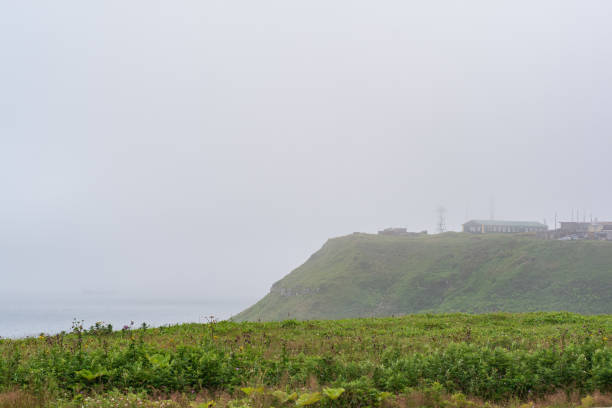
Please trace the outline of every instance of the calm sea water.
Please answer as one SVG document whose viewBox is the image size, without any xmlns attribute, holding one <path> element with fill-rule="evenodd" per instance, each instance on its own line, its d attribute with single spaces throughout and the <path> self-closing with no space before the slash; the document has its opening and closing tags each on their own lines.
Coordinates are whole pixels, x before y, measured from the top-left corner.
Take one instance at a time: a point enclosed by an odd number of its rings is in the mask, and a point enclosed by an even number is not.
<svg viewBox="0 0 612 408">
<path fill-rule="evenodd" d="M 224 301 L 151 299 L 143 300 L 97 297 L 84 297 L 76 298 L 71 297 L 62 299 L 0 299 L 0 337 L 13 338 L 38 335 L 41 333 L 52 334 L 71 330 L 73 319 L 84 320 L 84 326 L 89 327 L 99 321 L 112 324 L 116 330 L 134 321 L 135 327 L 144 323 L 148 325 L 157 326 L 189 322 L 205 322 L 207 316 L 214 316 L 218 320 L 228 319 L 254 303 L 253 299 Z"/>
</svg>

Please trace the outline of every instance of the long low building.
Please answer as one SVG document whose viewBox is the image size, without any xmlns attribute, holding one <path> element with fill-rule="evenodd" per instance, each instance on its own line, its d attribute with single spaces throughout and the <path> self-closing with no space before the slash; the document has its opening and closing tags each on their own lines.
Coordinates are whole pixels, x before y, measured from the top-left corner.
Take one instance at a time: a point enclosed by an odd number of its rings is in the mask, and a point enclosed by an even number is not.
<svg viewBox="0 0 612 408">
<path fill-rule="evenodd" d="M 537 232 L 545 231 L 549 228 L 544 224 L 538 222 L 520 221 L 510 221 L 488 220 L 471 220 L 463 224 L 463 232 L 480 234 L 491 233 L 514 233 Z"/>
</svg>

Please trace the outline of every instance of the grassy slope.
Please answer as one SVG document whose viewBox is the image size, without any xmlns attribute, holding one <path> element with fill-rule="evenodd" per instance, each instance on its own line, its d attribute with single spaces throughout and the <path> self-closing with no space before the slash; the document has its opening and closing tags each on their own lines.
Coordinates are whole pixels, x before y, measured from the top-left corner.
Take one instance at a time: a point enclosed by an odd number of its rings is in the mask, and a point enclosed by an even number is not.
<svg viewBox="0 0 612 408">
<path fill-rule="evenodd" d="M 542 310 L 563 310 L 581 313 L 612 313 L 612 243 L 593 241 L 546 241 L 519 235 L 496 235 L 480 236 L 457 233 L 421 237 L 395 237 L 360 234 L 331 239 L 305 263 L 273 285 L 273 289 L 284 288 L 301 294 L 290 296 L 283 296 L 274 290 L 253 306 L 236 316 L 236 320 L 263 320 L 339 318 L 366 316 L 386 316 L 422 312 L 478 312 L 497 311 L 518 312 Z M 319 291 L 305 294 L 307 289 Z"/>
</svg>

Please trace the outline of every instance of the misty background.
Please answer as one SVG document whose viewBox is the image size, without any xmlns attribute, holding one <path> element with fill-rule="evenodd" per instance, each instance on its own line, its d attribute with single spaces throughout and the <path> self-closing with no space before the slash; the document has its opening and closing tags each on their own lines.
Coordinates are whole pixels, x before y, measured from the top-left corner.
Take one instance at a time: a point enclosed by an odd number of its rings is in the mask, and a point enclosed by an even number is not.
<svg viewBox="0 0 612 408">
<path fill-rule="evenodd" d="M 612 221 L 610 178 L 612 145 L 612 4 L 608 1 L 473 1 L 469 2 L 341 1 L 26 1 L 0 1 L 0 297 L 36 300 L 48 296 L 239 300 L 244 308 L 268 292 L 270 285 L 303 262 L 330 237 L 397 226 L 435 231 L 438 205 L 446 207 L 448 228 L 456 231 L 467 218 L 489 218 L 492 198 L 497 219 L 544 221 L 552 228 L 555 214 L 568 221 L 573 210 Z"/>
</svg>

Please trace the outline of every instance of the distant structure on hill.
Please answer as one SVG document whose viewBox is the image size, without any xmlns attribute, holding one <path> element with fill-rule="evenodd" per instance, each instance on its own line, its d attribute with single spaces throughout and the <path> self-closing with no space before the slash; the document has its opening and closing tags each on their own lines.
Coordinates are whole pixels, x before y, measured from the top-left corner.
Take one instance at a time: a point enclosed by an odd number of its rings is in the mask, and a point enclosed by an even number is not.
<svg viewBox="0 0 612 408">
<path fill-rule="evenodd" d="M 581 240 L 585 239 L 596 240 L 608 240 L 612 241 L 612 222 L 606 221 L 596 221 L 592 222 L 576 222 L 572 221 L 568 222 L 560 222 L 560 228 L 552 232 L 552 236 L 548 238 L 554 238 L 564 240 Z"/>
<path fill-rule="evenodd" d="M 612 224 L 607 224 L 609 225 L 605 225 L 602 227 L 602 231 L 600 233 L 602 238 L 608 240 L 608 241 L 612 241 Z"/>
<path fill-rule="evenodd" d="M 560 224 L 560 230 L 570 234 L 577 233 L 585 233 L 589 232 L 589 230 L 592 224 L 588 222 L 565 222 L 561 221 Z"/>
<path fill-rule="evenodd" d="M 427 231 L 426 230 L 419 232 L 411 232 L 407 231 L 407 228 L 396 227 L 394 228 L 387 228 L 378 232 L 378 235 L 382 235 L 403 236 L 412 236 L 427 235 Z"/>
<path fill-rule="evenodd" d="M 547 231 L 548 227 L 544 224 L 538 222 L 520 221 L 510 221 L 488 220 L 471 220 L 463 224 L 463 232 L 479 234 L 494 233 L 514 233 L 537 232 Z"/>
</svg>

